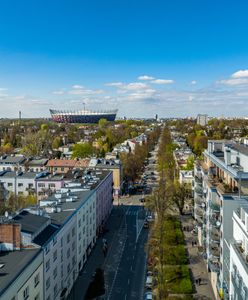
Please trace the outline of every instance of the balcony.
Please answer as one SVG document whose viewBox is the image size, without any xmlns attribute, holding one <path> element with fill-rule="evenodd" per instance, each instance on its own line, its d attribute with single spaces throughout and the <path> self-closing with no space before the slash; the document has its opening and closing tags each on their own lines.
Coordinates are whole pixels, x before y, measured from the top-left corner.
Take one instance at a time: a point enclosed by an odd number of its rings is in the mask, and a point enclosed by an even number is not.
<svg viewBox="0 0 248 300">
<path fill-rule="evenodd" d="M 196 216 L 200 216 L 202 219 L 204 215 L 204 209 L 196 208 L 195 210 L 195 214 Z"/>
<path fill-rule="evenodd" d="M 235 251 L 246 271 L 248 274 L 248 253 L 245 253 L 245 251 L 243 247 L 242 242 L 239 242 L 239 241 L 235 243 L 234 242 L 233 247 Z"/>
<path fill-rule="evenodd" d="M 210 255 L 211 257 L 217 259 L 215 258 L 220 258 L 220 249 L 221 248 L 217 247 L 210 246 L 209 249 Z"/>
<path fill-rule="evenodd" d="M 195 193 L 199 195 L 202 195 L 203 194 L 203 190 L 202 187 L 198 186 L 197 185 L 194 189 Z"/>
<path fill-rule="evenodd" d="M 215 244 L 219 244 L 220 242 L 220 235 L 218 233 L 214 232 L 210 232 L 210 243 Z"/>
<path fill-rule="evenodd" d="M 218 229 L 219 228 L 220 228 L 221 223 L 219 219 L 218 221 L 218 219 L 213 217 L 213 214 L 212 217 L 210 219 L 210 225 L 213 226 L 213 227 Z"/>
<path fill-rule="evenodd" d="M 202 203 L 204 203 L 204 199 L 198 196 L 194 199 L 195 204 L 200 205 L 198 206 L 202 206 Z"/>
<path fill-rule="evenodd" d="M 216 202 L 210 201 L 209 204 L 210 209 L 215 212 L 220 212 L 220 205 Z"/>
<path fill-rule="evenodd" d="M 209 268 L 212 272 L 219 273 L 220 269 L 220 265 L 218 261 L 213 260 L 209 260 L 208 264 Z"/>
</svg>

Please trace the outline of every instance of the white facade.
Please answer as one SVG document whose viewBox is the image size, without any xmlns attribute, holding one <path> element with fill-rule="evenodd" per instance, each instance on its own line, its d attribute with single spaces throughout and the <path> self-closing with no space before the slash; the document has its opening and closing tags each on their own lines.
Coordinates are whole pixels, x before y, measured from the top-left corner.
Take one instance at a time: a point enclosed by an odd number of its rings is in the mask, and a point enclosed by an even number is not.
<svg viewBox="0 0 248 300">
<path fill-rule="evenodd" d="M 180 184 L 192 184 L 193 179 L 194 179 L 193 175 L 193 171 L 191 170 L 188 171 L 184 170 L 180 170 L 179 173 L 179 180 Z"/>
<path fill-rule="evenodd" d="M 22 271 L 18 276 L 8 287 L 3 294 L 0 293 L 0 300 L 18 300 L 29 299 L 40 300 L 44 299 L 43 294 L 43 261 L 42 252 L 40 252 Z M 31 250 L 23 250 L 26 251 L 33 251 Z"/>
<path fill-rule="evenodd" d="M 243 300 L 248 299 L 248 203 L 246 206 L 242 206 L 238 211 L 234 211 L 232 219 L 233 223 L 233 236 L 234 242 L 230 246 L 230 300 Z"/>
</svg>

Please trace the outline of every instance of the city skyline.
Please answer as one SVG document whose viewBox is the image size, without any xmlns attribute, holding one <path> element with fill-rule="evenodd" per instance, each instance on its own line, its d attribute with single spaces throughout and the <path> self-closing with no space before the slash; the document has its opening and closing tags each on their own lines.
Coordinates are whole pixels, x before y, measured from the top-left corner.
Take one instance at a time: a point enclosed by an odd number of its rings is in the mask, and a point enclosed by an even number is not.
<svg viewBox="0 0 248 300">
<path fill-rule="evenodd" d="M 20 109 L 24 117 L 49 117 L 49 108 L 80 109 L 85 102 L 87 109 L 119 109 L 118 117 L 153 117 L 157 112 L 160 117 L 175 117 L 194 116 L 201 112 L 214 116 L 247 116 L 248 82 L 248 48 L 246 18 L 248 4 L 239 0 L 239 4 L 209 1 L 203 4 L 193 0 L 186 3 L 162 1 L 153 2 L 149 1 L 126 1 L 117 5 L 114 1 L 55 1 L 51 3 L 44 1 L 39 4 L 14 2 L 1 4 L 0 15 L 0 91 L 1 117 L 17 117 Z"/>
</svg>

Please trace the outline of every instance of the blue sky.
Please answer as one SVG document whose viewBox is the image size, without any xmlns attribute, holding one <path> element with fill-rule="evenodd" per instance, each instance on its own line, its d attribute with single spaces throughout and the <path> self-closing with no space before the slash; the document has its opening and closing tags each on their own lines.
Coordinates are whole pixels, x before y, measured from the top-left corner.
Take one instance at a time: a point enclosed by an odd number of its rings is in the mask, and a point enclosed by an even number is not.
<svg viewBox="0 0 248 300">
<path fill-rule="evenodd" d="M 86 107 L 94 109 L 119 108 L 119 116 L 151 117 L 157 113 L 162 117 L 195 115 L 202 112 L 212 115 L 243 116 L 248 113 L 248 28 L 247 23 L 248 1 L 201 0 L 170 0 L 117 0 L 86 0 L 20 1 L 14 0 L 0 2 L 0 91 L 1 117 L 10 117 L 17 116 L 20 109 L 25 117 L 49 116 L 49 108 L 79 109 L 85 101 Z"/>
</svg>

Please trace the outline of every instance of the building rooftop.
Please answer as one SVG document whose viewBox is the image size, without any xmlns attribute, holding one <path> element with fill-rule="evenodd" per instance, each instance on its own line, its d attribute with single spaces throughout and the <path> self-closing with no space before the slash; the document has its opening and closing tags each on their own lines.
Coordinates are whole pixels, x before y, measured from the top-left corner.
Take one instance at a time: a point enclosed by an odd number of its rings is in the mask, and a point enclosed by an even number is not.
<svg viewBox="0 0 248 300">
<path fill-rule="evenodd" d="M 0 165 L 5 164 L 18 164 L 23 162 L 27 159 L 23 156 L 15 156 L 5 155 L 0 158 Z"/>
<path fill-rule="evenodd" d="M 13 219 L 16 223 L 21 224 L 21 231 L 26 232 L 32 234 L 36 233 L 38 231 L 47 224 L 50 223 L 50 219 L 46 217 L 41 216 L 30 213 L 28 211 L 24 210 L 14 217 L 13 218 Z"/>
<path fill-rule="evenodd" d="M 41 249 L 27 249 L 29 250 L 24 250 L 9 252 L 0 252 L 0 265 L 4 265 L 0 268 L 0 296 L 3 294 L 8 287 L 21 273 L 31 262 L 38 254 L 40 250 Z"/>
<path fill-rule="evenodd" d="M 74 167 L 77 162 L 76 160 L 72 160 L 60 159 L 52 159 L 48 161 L 47 166 L 48 167 Z"/>
<path fill-rule="evenodd" d="M 46 242 L 50 240 L 50 239 L 54 234 L 57 230 L 58 232 L 58 227 L 52 224 L 50 224 L 33 240 L 34 243 L 40 246 L 42 246 L 47 243 Z"/>
<path fill-rule="evenodd" d="M 41 158 L 39 159 L 32 159 L 32 160 L 27 162 L 27 165 L 30 166 L 36 166 L 45 165 L 48 161 L 49 160 L 45 158 Z"/>
</svg>

